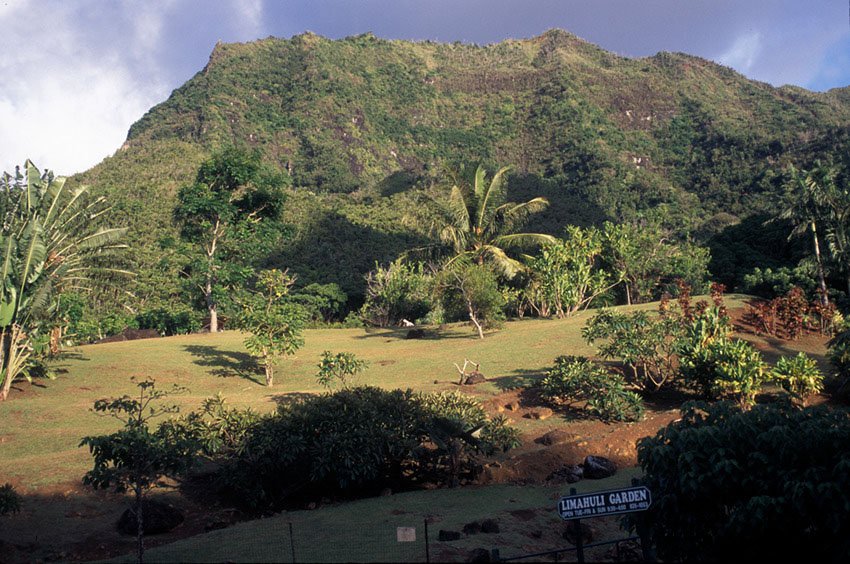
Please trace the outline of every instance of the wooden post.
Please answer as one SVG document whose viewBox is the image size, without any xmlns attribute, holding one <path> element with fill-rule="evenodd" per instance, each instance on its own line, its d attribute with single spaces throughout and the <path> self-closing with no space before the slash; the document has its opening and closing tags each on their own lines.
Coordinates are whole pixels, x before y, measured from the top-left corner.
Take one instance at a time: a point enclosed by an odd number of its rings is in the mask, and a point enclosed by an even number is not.
<svg viewBox="0 0 850 564">
<path fill-rule="evenodd" d="M 576 528 L 576 546 L 577 562 L 580 564 L 584 564 L 584 556 L 583 537 L 581 527 L 581 519 L 575 519 L 574 521 Z M 570 488 L 570 495 L 574 496 L 578 493 L 575 487 Z"/>
</svg>

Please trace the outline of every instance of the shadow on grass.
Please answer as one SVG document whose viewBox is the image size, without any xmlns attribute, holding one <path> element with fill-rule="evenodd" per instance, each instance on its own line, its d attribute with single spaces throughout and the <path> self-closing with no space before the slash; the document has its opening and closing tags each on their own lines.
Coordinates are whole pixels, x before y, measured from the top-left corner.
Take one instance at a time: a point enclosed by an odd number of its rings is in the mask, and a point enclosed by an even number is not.
<svg viewBox="0 0 850 564">
<path fill-rule="evenodd" d="M 354 337 L 360 339 L 379 338 L 405 340 L 437 340 L 460 339 L 471 339 L 477 337 L 472 331 L 467 335 L 453 331 L 449 332 L 440 327 L 387 328 L 366 328 L 365 334 Z"/>
<path fill-rule="evenodd" d="M 253 357 L 247 353 L 243 352 L 224 350 L 214 346 L 204 345 L 187 345 L 183 348 L 197 359 L 192 361 L 198 366 L 211 367 L 210 374 L 221 377 L 239 377 L 261 385 L 266 384 L 260 368 Z"/>
<path fill-rule="evenodd" d="M 508 391 L 520 388 L 532 388 L 539 380 L 545 376 L 546 369 L 521 369 L 514 369 L 509 375 L 492 378 L 488 378 L 488 381 L 493 383 L 500 391 Z"/>
<path fill-rule="evenodd" d="M 287 393 L 273 395 L 271 399 L 275 402 L 278 407 L 288 407 L 294 404 L 301 402 L 310 398 L 316 397 L 316 394 L 300 392 L 291 392 Z"/>
</svg>

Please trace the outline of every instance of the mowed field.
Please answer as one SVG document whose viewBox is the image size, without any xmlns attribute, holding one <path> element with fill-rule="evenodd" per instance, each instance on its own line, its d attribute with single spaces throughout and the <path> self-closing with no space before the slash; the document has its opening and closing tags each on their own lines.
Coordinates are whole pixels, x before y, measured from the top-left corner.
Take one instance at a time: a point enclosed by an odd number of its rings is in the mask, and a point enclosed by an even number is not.
<svg viewBox="0 0 850 564">
<path fill-rule="evenodd" d="M 73 558 L 113 554 L 125 544 L 132 551 L 132 539 L 118 541 L 113 529 L 122 501 L 116 496 L 88 495 L 79 482 L 92 463 L 89 451 L 78 446 L 82 436 L 112 432 L 120 422 L 91 412 L 94 400 L 134 393 L 132 378 L 154 378 L 159 388 L 181 385 L 188 390 L 169 399 L 185 412 L 198 408 L 203 400 L 220 392 L 230 405 L 271 412 L 279 403 L 301 395 L 323 392 L 314 379 L 322 351 L 353 352 L 371 365 L 352 382 L 388 388 L 411 388 L 425 391 L 458 390 L 455 363 L 462 364 L 465 358 L 480 363 L 488 382 L 462 390 L 480 397 L 484 404 L 511 389 L 527 386 L 546 372 L 557 356 L 566 354 L 593 355 L 595 351 L 581 339 L 581 329 L 593 310 L 564 320 L 522 320 L 510 322 L 478 341 L 469 325 L 451 325 L 431 331 L 425 339 L 406 339 L 407 330 L 367 329 L 317 329 L 305 331 L 305 346 L 277 367 L 275 386 L 267 388 L 242 343 L 245 336 L 235 331 L 85 346 L 68 350 L 55 364 L 57 379 L 15 384 L 8 401 L 0 405 L 0 483 L 11 482 L 25 498 L 22 514 L 0 519 L 0 543 L 15 543 L 18 558 Z M 826 367 L 824 338 L 804 338 L 794 343 L 746 335 L 772 363 L 779 355 L 804 350 Z M 399 496 L 392 496 L 384 503 L 380 497 L 349 509 L 331 508 L 342 519 L 381 519 L 393 514 L 391 525 L 400 521 L 393 512 Z M 517 417 L 512 420 L 528 438 L 558 425 L 569 429 L 574 423 L 558 415 L 545 423 Z M 212 546 L 222 544 L 233 529 L 233 542 L 241 545 L 265 537 L 246 523 L 236 528 L 215 532 Z M 514 485 L 511 493 L 478 494 L 474 499 L 491 500 L 493 512 L 508 512 L 522 489 Z M 461 521 L 473 501 L 448 496 L 444 518 Z M 428 516 L 433 503 L 417 498 L 439 493 L 426 491 L 408 493 L 410 504 L 424 505 L 407 519 L 416 523 Z M 535 503 L 513 505 L 518 511 L 541 506 L 542 500 L 557 496 L 557 489 L 543 489 L 528 498 Z M 195 550 L 190 542 L 175 552 L 161 552 L 163 558 L 184 560 Z M 732 310 L 743 307 L 745 296 L 729 296 L 726 303 Z M 471 518 L 484 518 L 492 510 L 480 506 Z M 255 553 L 256 559 L 273 559 L 270 552 Z M 617 479 L 626 481 L 636 471 L 630 470 Z M 225 556 L 211 553 L 200 556 L 201 560 Z M 620 427 L 611 425 L 605 432 L 615 434 Z M 647 304 L 634 308 L 656 309 L 657 304 Z M 301 517 L 305 524 L 319 516 Z M 252 560 L 247 552 L 241 559 Z"/>
</svg>

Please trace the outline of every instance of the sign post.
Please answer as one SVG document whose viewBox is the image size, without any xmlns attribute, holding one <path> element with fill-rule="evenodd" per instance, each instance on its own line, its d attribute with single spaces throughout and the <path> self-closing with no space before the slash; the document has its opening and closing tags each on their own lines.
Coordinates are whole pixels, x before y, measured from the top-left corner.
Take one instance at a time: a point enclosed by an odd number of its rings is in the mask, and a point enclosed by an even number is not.
<svg viewBox="0 0 850 564">
<path fill-rule="evenodd" d="M 575 488 L 570 488 L 570 495 L 562 497 L 558 504 L 558 513 L 564 521 L 574 521 L 576 526 L 576 543 L 577 559 L 580 564 L 584 563 L 583 539 L 581 529 L 581 518 L 597 517 L 635 512 L 647 510 L 651 504 L 651 491 L 643 485 L 625 488 L 578 494 Z"/>
</svg>

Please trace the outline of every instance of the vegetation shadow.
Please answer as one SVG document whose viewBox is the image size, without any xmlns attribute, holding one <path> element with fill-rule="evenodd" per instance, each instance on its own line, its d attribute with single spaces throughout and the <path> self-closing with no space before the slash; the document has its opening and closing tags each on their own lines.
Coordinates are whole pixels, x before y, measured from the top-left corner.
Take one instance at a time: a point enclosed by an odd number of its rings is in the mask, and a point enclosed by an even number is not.
<svg viewBox="0 0 850 564">
<path fill-rule="evenodd" d="M 493 383 L 500 391 L 508 391 L 522 388 L 526 390 L 532 388 L 539 380 L 545 376 L 546 369 L 524 369 L 520 368 L 512 371 L 509 375 L 492 378 L 488 378 L 488 381 Z"/>
<path fill-rule="evenodd" d="M 454 332 L 447 332 L 438 327 L 418 327 L 402 328 L 389 327 L 383 328 L 375 327 L 366 329 L 364 334 L 354 337 L 358 339 L 380 338 L 404 340 L 435 340 L 462 339 L 472 339 L 476 337 L 472 331 L 467 335 Z"/>
<path fill-rule="evenodd" d="M 316 396 L 316 394 L 301 392 L 290 392 L 286 393 L 273 395 L 271 399 L 275 402 L 278 408 L 285 408 Z"/>
<path fill-rule="evenodd" d="M 260 384 L 264 384 L 264 380 L 254 357 L 245 352 L 222 350 L 215 346 L 203 345 L 186 345 L 183 349 L 197 358 L 193 362 L 199 366 L 212 367 L 211 374 L 221 377 L 231 377 L 236 376 Z"/>
</svg>

